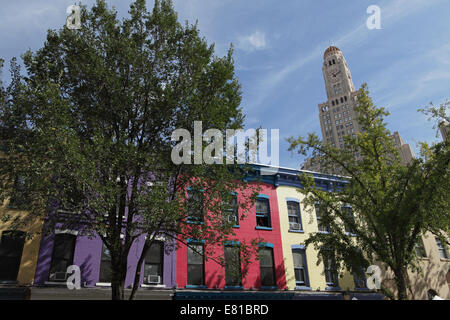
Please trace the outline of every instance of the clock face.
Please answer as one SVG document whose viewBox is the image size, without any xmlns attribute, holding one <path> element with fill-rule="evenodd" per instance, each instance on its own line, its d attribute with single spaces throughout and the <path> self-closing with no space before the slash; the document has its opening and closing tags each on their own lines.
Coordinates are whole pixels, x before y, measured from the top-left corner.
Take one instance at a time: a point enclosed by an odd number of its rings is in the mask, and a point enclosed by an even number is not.
<svg viewBox="0 0 450 320">
<path fill-rule="evenodd" d="M 328 74 L 329 77 L 332 82 L 336 82 L 339 81 L 338 75 L 339 76 L 341 72 L 341 71 L 337 69 L 333 69 L 329 71 Z"/>
</svg>

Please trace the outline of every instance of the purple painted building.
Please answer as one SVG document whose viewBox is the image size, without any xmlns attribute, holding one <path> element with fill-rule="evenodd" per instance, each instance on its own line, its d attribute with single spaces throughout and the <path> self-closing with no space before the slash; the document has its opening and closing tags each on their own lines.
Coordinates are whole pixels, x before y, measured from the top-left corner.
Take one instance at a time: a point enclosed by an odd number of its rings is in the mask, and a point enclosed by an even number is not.
<svg viewBox="0 0 450 320">
<path fill-rule="evenodd" d="M 109 267 L 110 263 L 109 252 L 104 246 L 100 237 L 91 237 L 79 234 L 81 232 L 74 230 L 56 230 L 49 235 L 42 237 L 35 275 L 34 285 L 40 286 L 64 284 L 67 277 L 65 271 L 70 264 L 80 266 L 82 287 L 104 287 L 110 285 L 110 274 Z M 173 240 L 158 239 L 159 241 L 149 249 L 141 270 L 140 287 L 159 288 L 176 288 L 176 250 L 165 251 L 163 247 Z M 125 288 L 131 287 L 133 282 L 137 263 L 144 244 L 145 236 L 143 235 L 134 242 L 130 250 L 128 258 L 128 269 L 125 284 Z"/>
</svg>

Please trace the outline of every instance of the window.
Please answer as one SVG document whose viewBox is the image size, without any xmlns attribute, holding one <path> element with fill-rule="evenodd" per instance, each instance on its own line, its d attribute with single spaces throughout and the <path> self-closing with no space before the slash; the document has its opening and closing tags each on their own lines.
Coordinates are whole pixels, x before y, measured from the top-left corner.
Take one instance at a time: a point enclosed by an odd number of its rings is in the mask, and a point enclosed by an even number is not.
<svg viewBox="0 0 450 320">
<path fill-rule="evenodd" d="M 420 238 L 418 243 L 415 244 L 415 249 L 417 256 L 422 258 L 426 258 L 426 254 L 424 245 L 423 240 L 424 239 Z"/>
<path fill-rule="evenodd" d="M 323 222 L 323 212 L 324 208 L 322 208 L 320 204 L 316 204 L 315 207 L 317 221 L 318 227 L 319 232 L 329 232 L 329 226 L 325 225 Z"/>
<path fill-rule="evenodd" d="M 225 260 L 225 276 L 226 286 L 234 286 L 234 287 L 242 285 L 241 267 L 240 258 L 240 250 L 239 246 L 235 245 L 228 245 L 230 246 L 225 246 L 224 250 Z"/>
<path fill-rule="evenodd" d="M 342 208 L 343 214 L 347 215 L 348 219 L 353 222 L 353 224 L 355 223 L 354 214 L 352 208 L 348 206 L 343 206 Z M 349 233 L 350 234 L 354 234 L 354 230 L 352 229 L 348 223 L 344 223 L 345 232 Z"/>
<path fill-rule="evenodd" d="M 273 249 L 269 247 L 265 247 L 261 249 L 260 250 L 260 266 L 261 282 L 261 286 L 275 286 L 275 275 L 274 268 Z"/>
<path fill-rule="evenodd" d="M 203 248 L 203 244 L 195 244 L 191 243 L 188 248 L 187 261 L 187 284 L 189 285 L 204 286 L 204 263 Z"/>
<path fill-rule="evenodd" d="M 76 240 L 76 236 L 71 234 L 62 233 L 60 234 L 56 234 L 54 240 L 54 244 L 51 264 L 49 276 L 49 281 L 67 281 L 67 268 L 73 264 L 74 251 L 75 247 Z"/>
<path fill-rule="evenodd" d="M 27 209 L 29 206 L 29 196 L 27 195 L 26 186 L 26 178 L 20 176 L 15 179 L 13 188 L 14 188 L 8 205 L 10 208 L 19 209 Z"/>
<path fill-rule="evenodd" d="M 292 250 L 294 265 L 294 269 L 296 284 L 300 286 L 309 286 L 307 278 L 307 270 L 306 257 L 305 250 L 295 249 Z"/>
<path fill-rule="evenodd" d="M 101 260 L 100 267 L 100 271 L 99 282 L 104 283 L 110 283 L 111 281 L 112 276 L 111 267 L 111 256 L 110 251 L 103 242 L 102 249 Z"/>
<path fill-rule="evenodd" d="M 298 202 L 292 201 L 287 201 L 288 214 L 289 222 L 289 230 L 302 230 L 301 218 L 300 213 L 300 207 Z"/>
<path fill-rule="evenodd" d="M 341 91 L 340 84 L 337 84 L 333 85 L 333 87 L 335 95 L 337 95 L 341 93 Z"/>
<path fill-rule="evenodd" d="M 237 204 L 237 195 L 233 194 L 232 196 L 231 203 L 229 203 L 225 204 L 225 207 L 224 212 L 226 221 L 230 222 L 234 222 L 235 225 L 239 225 L 238 202 Z"/>
<path fill-rule="evenodd" d="M 20 265 L 25 238 L 25 233 L 20 231 L 15 231 L 9 230 L 4 232 L 3 230 L 0 242 L 0 280 L 5 281 L 16 281 Z"/>
<path fill-rule="evenodd" d="M 203 200 L 204 202 L 203 192 L 202 192 L 198 190 L 188 189 L 187 192 L 187 221 L 189 222 L 198 223 L 202 223 L 203 221 L 204 216 L 203 211 Z"/>
<path fill-rule="evenodd" d="M 155 241 L 157 242 L 153 242 L 149 249 L 148 249 L 145 257 L 144 272 L 144 283 L 149 284 L 161 284 L 163 279 L 163 271 L 164 249 L 164 243 L 160 241 Z"/>
<path fill-rule="evenodd" d="M 327 286 L 332 287 L 338 287 L 338 277 L 335 258 L 332 251 L 330 250 L 324 254 L 324 267 L 326 282 Z"/>
<path fill-rule="evenodd" d="M 256 212 L 257 226 L 260 227 L 265 227 L 269 228 L 271 227 L 270 216 L 269 199 L 263 198 L 257 198 L 256 201 L 255 206 Z"/>
<path fill-rule="evenodd" d="M 439 238 L 435 237 L 438 250 L 442 259 L 448 259 L 449 257 L 448 253 L 446 248 L 439 239 Z"/>
</svg>

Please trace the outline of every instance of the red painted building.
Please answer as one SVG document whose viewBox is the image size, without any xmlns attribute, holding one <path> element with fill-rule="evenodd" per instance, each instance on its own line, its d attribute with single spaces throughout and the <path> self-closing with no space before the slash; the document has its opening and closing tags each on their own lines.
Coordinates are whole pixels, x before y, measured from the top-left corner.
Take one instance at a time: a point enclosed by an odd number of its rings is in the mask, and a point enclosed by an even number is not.
<svg viewBox="0 0 450 320">
<path fill-rule="evenodd" d="M 214 258 L 220 257 L 231 260 L 233 256 L 239 256 L 239 250 L 232 250 L 243 243 L 249 244 L 254 239 L 261 239 L 260 244 L 261 251 L 259 260 L 253 255 L 248 266 L 248 271 L 245 277 L 233 273 L 226 273 L 225 268 L 213 259 L 203 259 L 191 249 L 182 244 L 177 250 L 177 288 L 200 289 L 204 288 L 215 289 L 285 289 L 286 281 L 281 239 L 278 206 L 276 188 L 274 184 L 266 183 L 261 183 L 258 198 L 254 206 L 246 214 L 245 218 L 241 218 L 242 213 L 238 211 L 239 217 L 239 224 L 235 226 L 236 240 L 226 245 L 214 248 Z M 205 250 L 209 243 L 202 242 L 190 241 L 190 245 L 195 245 L 198 251 Z M 242 274 L 245 267 L 239 262 Z M 244 195 L 236 194 L 238 200 Z"/>
</svg>

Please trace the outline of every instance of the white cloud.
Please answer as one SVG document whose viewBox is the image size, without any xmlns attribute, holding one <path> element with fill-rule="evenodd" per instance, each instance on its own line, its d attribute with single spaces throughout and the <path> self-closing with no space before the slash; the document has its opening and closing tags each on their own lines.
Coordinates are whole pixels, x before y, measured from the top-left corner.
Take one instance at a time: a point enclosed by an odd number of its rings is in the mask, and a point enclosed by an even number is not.
<svg viewBox="0 0 450 320">
<path fill-rule="evenodd" d="M 238 42 L 237 47 L 245 51 L 250 52 L 255 50 L 259 50 L 263 49 L 267 46 L 266 37 L 265 33 L 260 31 L 256 31 L 250 35 L 246 36 L 242 36 L 238 38 Z"/>
</svg>

